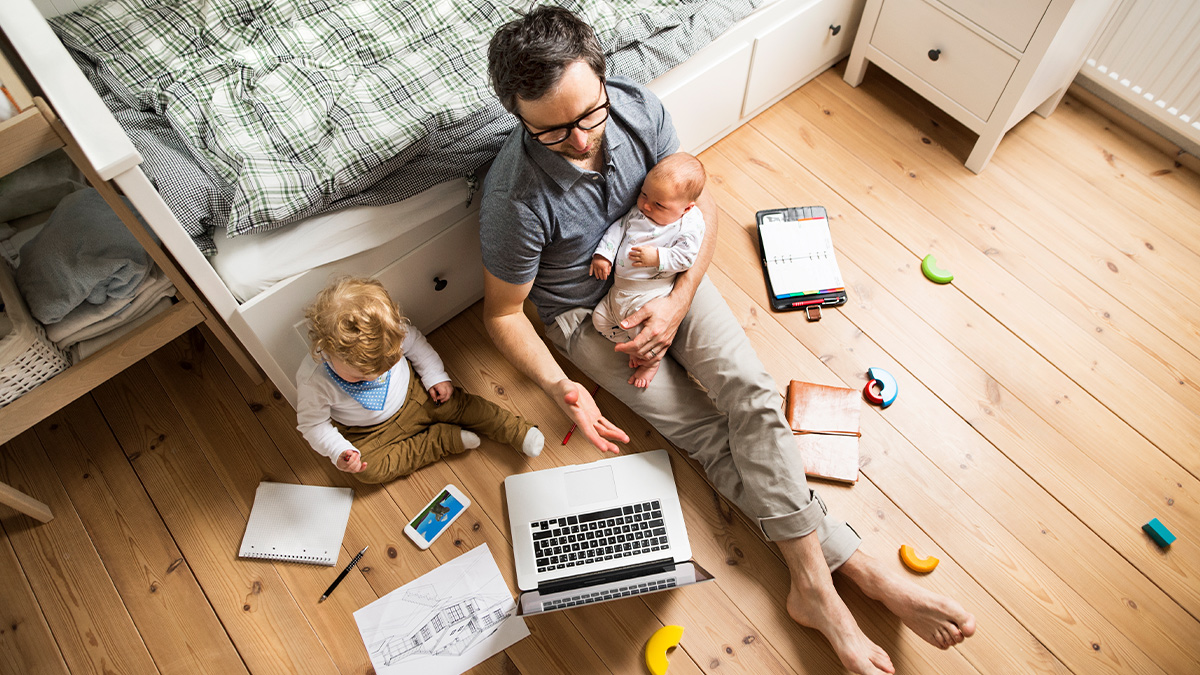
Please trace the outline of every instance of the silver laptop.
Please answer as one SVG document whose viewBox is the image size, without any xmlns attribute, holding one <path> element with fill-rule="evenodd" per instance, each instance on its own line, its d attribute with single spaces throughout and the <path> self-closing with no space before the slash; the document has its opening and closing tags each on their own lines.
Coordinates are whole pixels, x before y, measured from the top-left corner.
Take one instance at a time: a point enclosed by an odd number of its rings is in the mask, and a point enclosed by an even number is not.
<svg viewBox="0 0 1200 675">
<path fill-rule="evenodd" d="M 529 615 L 660 591 L 709 580 L 713 577 L 693 561 L 667 450 L 657 450 L 594 462 L 508 476 L 505 485 L 520 596 L 519 614 Z"/>
</svg>

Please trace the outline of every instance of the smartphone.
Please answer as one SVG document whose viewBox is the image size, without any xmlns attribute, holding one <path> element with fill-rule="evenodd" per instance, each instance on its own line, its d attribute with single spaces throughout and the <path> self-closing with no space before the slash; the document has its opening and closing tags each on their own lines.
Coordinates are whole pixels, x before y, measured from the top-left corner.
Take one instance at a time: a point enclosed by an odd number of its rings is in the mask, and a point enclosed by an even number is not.
<svg viewBox="0 0 1200 675">
<path fill-rule="evenodd" d="M 458 489 L 452 485 L 447 485 L 405 528 L 404 533 L 416 543 L 420 549 L 425 550 L 461 515 L 470 504 L 470 500 Z"/>
</svg>

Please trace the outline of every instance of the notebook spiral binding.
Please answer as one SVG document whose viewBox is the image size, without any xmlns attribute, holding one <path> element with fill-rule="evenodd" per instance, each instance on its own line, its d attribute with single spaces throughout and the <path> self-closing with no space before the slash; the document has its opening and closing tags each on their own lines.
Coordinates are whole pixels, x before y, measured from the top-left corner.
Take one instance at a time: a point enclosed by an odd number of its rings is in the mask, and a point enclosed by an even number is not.
<svg viewBox="0 0 1200 675">
<path fill-rule="evenodd" d="M 240 554 L 240 557 L 298 562 L 315 563 L 319 563 L 330 565 L 335 563 L 336 559 L 331 558 L 328 552 L 322 555 L 301 555 L 289 554 L 275 551 L 269 552 L 262 552 L 253 550 Z"/>
</svg>

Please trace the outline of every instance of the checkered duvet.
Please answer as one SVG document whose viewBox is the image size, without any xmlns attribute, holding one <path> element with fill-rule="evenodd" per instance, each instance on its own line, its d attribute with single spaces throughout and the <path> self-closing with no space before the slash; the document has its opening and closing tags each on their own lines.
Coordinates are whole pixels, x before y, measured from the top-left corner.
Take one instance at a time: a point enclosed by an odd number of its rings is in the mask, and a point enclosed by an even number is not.
<svg viewBox="0 0 1200 675">
<path fill-rule="evenodd" d="M 486 77 L 486 46 L 497 27 L 516 16 L 516 9 L 480 0 L 112 0 L 51 20 L 53 28 L 145 158 L 144 169 L 198 246 L 207 253 L 215 252 L 210 233 L 220 226 L 235 235 L 271 229 L 318 213 L 352 205 L 393 203 L 453 177 L 466 176 L 492 157 L 514 124 L 492 95 Z M 594 25 L 610 59 L 610 72 L 646 82 L 687 58 L 767 0 L 567 0 L 564 4 Z"/>
</svg>

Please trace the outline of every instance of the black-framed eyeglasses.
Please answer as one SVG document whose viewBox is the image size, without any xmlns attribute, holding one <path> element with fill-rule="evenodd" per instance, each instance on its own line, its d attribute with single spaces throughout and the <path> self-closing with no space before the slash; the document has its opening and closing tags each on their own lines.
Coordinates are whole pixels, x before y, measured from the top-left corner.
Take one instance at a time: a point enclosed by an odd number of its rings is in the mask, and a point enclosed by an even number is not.
<svg viewBox="0 0 1200 675">
<path fill-rule="evenodd" d="M 547 146 L 554 145 L 564 142 L 575 128 L 587 131 L 594 129 L 602 124 L 608 119 L 611 101 L 605 88 L 605 101 L 602 105 L 587 112 L 572 122 L 567 124 L 553 127 L 537 133 L 529 131 L 527 122 L 519 114 L 515 114 L 522 123 L 530 137 L 541 144 Z M 605 82 L 601 81 L 602 88 Z"/>
</svg>

